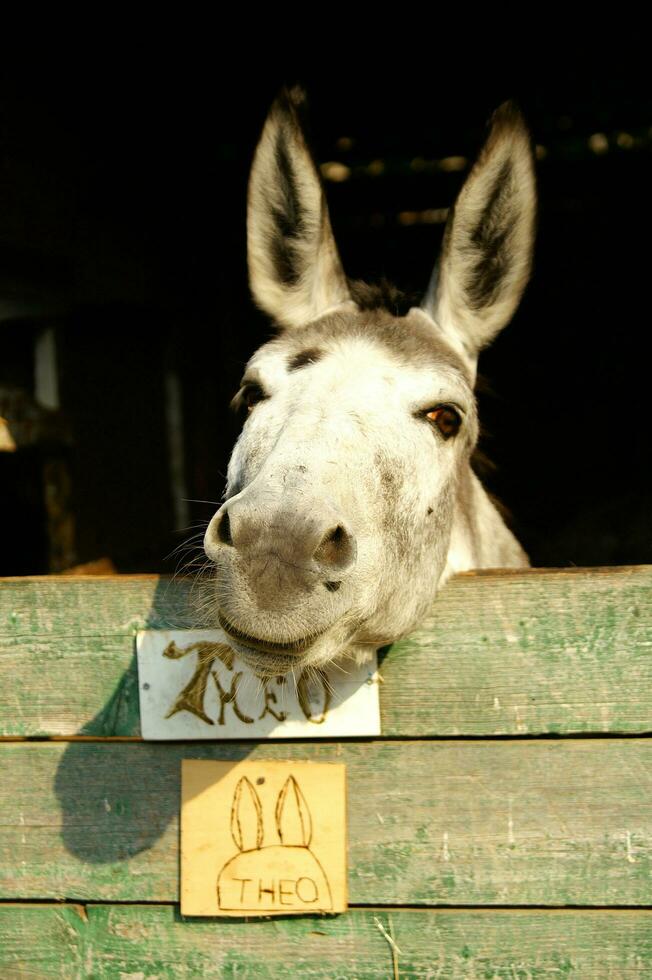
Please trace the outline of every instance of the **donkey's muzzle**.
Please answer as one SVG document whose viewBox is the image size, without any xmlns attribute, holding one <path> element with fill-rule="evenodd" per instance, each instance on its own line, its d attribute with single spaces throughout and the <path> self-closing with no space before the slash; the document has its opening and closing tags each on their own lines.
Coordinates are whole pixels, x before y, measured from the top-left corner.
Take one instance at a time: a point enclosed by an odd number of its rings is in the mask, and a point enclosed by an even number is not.
<svg viewBox="0 0 652 980">
<path fill-rule="evenodd" d="M 235 558 L 249 579 L 265 592 L 276 583 L 276 593 L 311 588 L 322 582 L 332 591 L 357 558 L 357 547 L 355 537 L 345 521 L 330 505 L 316 499 L 308 500 L 304 497 L 266 499 L 266 495 L 249 494 L 245 491 L 224 504 L 212 519 L 207 529 L 204 542 L 206 555 L 218 564 L 222 561 Z"/>
</svg>

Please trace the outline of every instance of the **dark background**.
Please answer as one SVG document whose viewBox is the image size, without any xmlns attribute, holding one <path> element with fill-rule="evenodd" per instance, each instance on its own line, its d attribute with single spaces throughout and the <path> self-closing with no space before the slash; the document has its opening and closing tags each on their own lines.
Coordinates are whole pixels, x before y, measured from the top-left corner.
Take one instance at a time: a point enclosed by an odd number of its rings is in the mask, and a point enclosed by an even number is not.
<svg viewBox="0 0 652 980">
<path fill-rule="evenodd" d="M 229 453 L 238 428 L 227 408 L 249 354 L 269 335 L 269 326 L 251 305 L 246 284 L 245 205 L 248 167 L 268 106 L 282 81 L 302 78 L 310 96 L 314 146 L 320 161 L 345 164 L 349 179 L 326 183 L 332 221 L 346 270 L 354 278 L 389 277 L 405 290 L 425 288 L 444 226 L 430 211 L 450 206 L 469 168 L 450 157 L 474 158 L 491 111 L 508 96 L 519 100 L 539 150 L 540 219 L 533 278 L 514 321 L 482 357 L 480 367 L 491 391 L 481 391 L 482 447 L 495 464 L 484 480 L 512 512 L 515 529 L 535 564 L 563 566 L 651 562 L 649 375 L 652 196 L 652 93 L 643 73 L 563 68 L 553 58 L 529 71 L 440 64 L 428 75 L 411 67 L 356 74 L 332 62 L 320 70 L 283 63 L 238 70 L 191 58 L 151 68 L 115 63 L 111 72 L 87 62 L 83 71 L 15 71 L 0 87 L 0 409 L 16 438 L 16 452 L 0 452 L 0 574 L 35 574 L 107 557 L 119 571 L 174 570 L 178 556 L 166 557 L 194 525 L 209 518 L 220 500 Z M 59 392 L 46 408 L 35 373 L 44 370 Z"/>
</svg>

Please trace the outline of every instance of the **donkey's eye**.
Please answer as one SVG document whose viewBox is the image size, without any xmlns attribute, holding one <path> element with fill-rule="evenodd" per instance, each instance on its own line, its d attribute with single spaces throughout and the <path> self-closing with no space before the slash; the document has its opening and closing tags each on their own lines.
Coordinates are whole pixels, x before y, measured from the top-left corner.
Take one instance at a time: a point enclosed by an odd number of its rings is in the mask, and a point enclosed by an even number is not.
<svg viewBox="0 0 652 980">
<path fill-rule="evenodd" d="M 455 408 L 449 405 L 439 405 L 426 412 L 425 416 L 431 424 L 435 425 L 445 439 L 449 439 L 457 434 L 461 426 L 462 422 L 461 416 Z"/>
<path fill-rule="evenodd" d="M 240 394 L 241 403 L 246 409 L 248 413 L 251 412 L 255 405 L 267 397 L 262 387 L 257 384 L 251 383 L 244 386 Z"/>
</svg>

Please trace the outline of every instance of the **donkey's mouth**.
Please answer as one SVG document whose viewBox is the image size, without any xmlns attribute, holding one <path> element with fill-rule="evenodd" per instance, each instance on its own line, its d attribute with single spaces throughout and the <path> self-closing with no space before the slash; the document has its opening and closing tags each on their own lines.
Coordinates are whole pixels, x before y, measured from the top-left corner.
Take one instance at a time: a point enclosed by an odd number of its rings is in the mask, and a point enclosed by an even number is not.
<svg viewBox="0 0 652 980">
<path fill-rule="evenodd" d="M 232 639 L 230 643 L 232 650 L 236 653 L 240 660 L 250 668 L 256 676 L 262 679 L 281 676 L 302 668 L 303 658 L 292 655 L 263 652 L 248 647 Z"/>
<path fill-rule="evenodd" d="M 238 645 L 250 650 L 270 654 L 277 654 L 288 661 L 288 670 L 293 661 L 292 655 L 299 655 L 305 652 L 312 646 L 316 639 L 326 631 L 322 630 L 305 638 L 283 643 L 279 643 L 255 637 L 242 631 L 233 625 L 222 613 L 218 611 L 218 616 L 220 624 L 225 633 Z"/>
</svg>

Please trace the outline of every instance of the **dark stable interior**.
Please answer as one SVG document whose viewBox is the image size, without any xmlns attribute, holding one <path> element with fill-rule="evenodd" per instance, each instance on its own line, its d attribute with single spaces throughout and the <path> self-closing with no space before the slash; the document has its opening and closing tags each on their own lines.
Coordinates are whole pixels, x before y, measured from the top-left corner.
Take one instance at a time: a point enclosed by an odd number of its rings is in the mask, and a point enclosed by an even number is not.
<svg viewBox="0 0 652 980">
<path fill-rule="evenodd" d="M 245 78 L 189 61 L 183 71 L 127 69 L 120 73 L 15 74 L 0 87 L 2 178 L 0 185 L 0 416 L 21 421 L 18 450 L 0 453 L 1 575 L 40 574 L 107 557 L 120 572 L 175 571 L 180 557 L 169 553 L 213 514 L 224 488 L 224 474 L 238 426 L 228 407 L 248 357 L 271 331 L 248 296 L 245 242 L 246 185 L 251 158 L 269 104 L 284 79 L 302 78 L 309 93 L 315 154 L 325 167 L 325 184 L 336 238 L 348 276 L 373 280 L 385 276 L 406 292 L 425 290 L 443 232 L 443 210 L 451 205 L 483 140 L 487 118 L 501 101 L 514 97 L 526 115 L 538 152 L 539 224 L 533 277 L 513 322 L 481 357 L 480 405 L 485 484 L 510 510 L 512 524 L 535 565 L 562 566 L 652 562 L 649 411 L 650 261 L 649 231 L 652 223 L 652 101 L 649 83 L 607 72 L 490 73 L 462 85 L 403 72 L 365 78 L 277 67 Z"/>
</svg>

